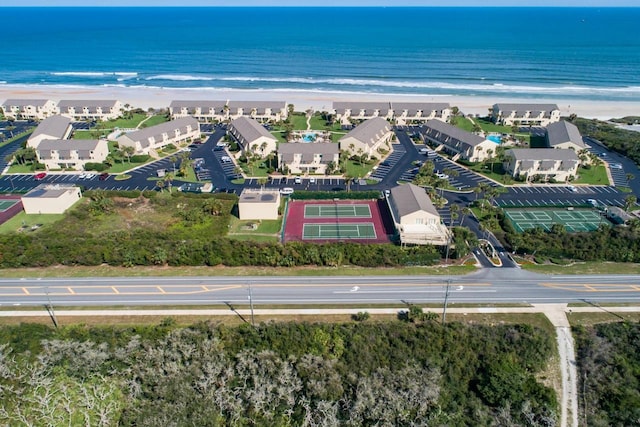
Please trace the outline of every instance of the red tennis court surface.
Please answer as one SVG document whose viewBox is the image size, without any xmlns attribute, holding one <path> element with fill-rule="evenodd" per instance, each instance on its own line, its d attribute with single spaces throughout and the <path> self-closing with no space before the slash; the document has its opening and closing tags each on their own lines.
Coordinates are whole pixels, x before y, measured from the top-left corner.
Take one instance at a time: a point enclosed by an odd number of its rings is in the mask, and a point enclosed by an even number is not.
<svg viewBox="0 0 640 427">
<path fill-rule="evenodd" d="M 311 241 L 320 243 L 327 242 L 345 241 L 359 243 L 389 243 L 389 239 L 377 201 L 373 200 L 341 200 L 337 201 L 317 200 L 290 200 L 288 205 L 284 237 L 284 242 L 293 241 Z M 371 238 L 369 233 L 366 238 L 348 237 L 344 236 L 331 238 L 322 238 L 322 234 L 310 237 L 309 233 L 310 225 L 323 224 L 326 225 L 314 228 L 340 228 L 340 225 L 352 224 L 375 229 L 375 237 Z M 366 211 L 366 206 L 370 212 L 370 218 Z M 308 232 L 305 234 L 305 227 Z"/>
<path fill-rule="evenodd" d="M 21 196 L 17 195 L 0 195 L 0 224 L 4 223 L 19 213 L 22 212 L 23 208 L 21 200 Z"/>
</svg>

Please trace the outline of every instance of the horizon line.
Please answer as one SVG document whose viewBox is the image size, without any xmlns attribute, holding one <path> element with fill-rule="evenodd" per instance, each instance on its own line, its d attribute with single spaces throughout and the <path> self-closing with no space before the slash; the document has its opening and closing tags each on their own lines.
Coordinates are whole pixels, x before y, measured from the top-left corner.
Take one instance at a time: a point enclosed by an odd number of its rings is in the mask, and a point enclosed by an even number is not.
<svg viewBox="0 0 640 427">
<path fill-rule="evenodd" d="M 284 8 L 379 8 L 392 8 L 396 9 L 405 8 L 473 8 L 477 9 L 500 8 L 505 8 L 524 9 L 524 8 L 583 9 L 623 8 L 632 9 L 639 9 L 640 6 L 624 5 L 554 5 L 486 5 L 482 6 L 470 5 L 352 5 L 324 5 L 320 4 L 306 5 L 251 5 L 247 4 L 229 5 L 149 5 L 139 4 L 129 5 L 119 4 L 117 5 L 0 5 L 0 9 L 3 8 Z"/>
</svg>

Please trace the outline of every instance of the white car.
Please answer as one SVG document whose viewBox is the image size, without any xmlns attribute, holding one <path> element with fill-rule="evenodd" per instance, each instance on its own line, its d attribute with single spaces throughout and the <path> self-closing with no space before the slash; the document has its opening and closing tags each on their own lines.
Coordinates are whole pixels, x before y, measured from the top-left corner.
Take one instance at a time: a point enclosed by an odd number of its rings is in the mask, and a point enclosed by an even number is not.
<svg viewBox="0 0 640 427">
<path fill-rule="evenodd" d="M 95 178 L 96 174 L 94 173 L 87 173 L 85 177 L 85 179 L 91 179 Z"/>
<path fill-rule="evenodd" d="M 295 177 L 294 182 L 296 184 L 300 184 L 302 183 L 302 179 L 299 177 Z"/>
<path fill-rule="evenodd" d="M 87 173 L 82 173 L 77 177 L 80 179 L 85 179 L 87 177 Z"/>
<path fill-rule="evenodd" d="M 309 179 L 309 183 L 311 184 L 315 184 L 316 182 L 316 178 L 312 177 Z"/>
<path fill-rule="evenodd" d="M 569 185 L 568 188 L 571 192 L 577 192 L 577 188 L 575 186 L 571 185 Z"/>
<path fill-rule="evenodd" d="M 280 194 L 285 196 L 290 195 L 294 193 L 294 189 L 290 187 L 287 187 L 280 189 Z"/>
<path fill-rule="evenodd" d="M 228 156 L 222 156 L 221 159 L 222 162 L 225 163 L 230 163 L 232 161 L 230 157 Z"/>
</svg>

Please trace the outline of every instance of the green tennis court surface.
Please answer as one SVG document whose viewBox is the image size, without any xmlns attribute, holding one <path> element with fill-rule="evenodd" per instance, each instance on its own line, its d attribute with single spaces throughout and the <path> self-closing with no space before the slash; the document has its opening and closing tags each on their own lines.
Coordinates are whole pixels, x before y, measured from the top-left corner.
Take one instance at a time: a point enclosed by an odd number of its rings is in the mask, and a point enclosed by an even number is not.
<svg viewBox="0 0 640 427">
<path fill-rule="evenodd" d="M 0 200 L 0 211 L 5 211 L 17 203 L 20 200 Z"/>
<path fill-rule="evenodd" d="M 371 211 L 369 205 L 364 204 L 360 205 L 356 204 L 316 204 L 318 205 L 310 204 L 304 206 L 304 218 L 371 218 Z"/>
<path fill-rule="evenodd" d="M 551 209 L 537 210 L 518 210 L 506 209 L 505 214 L 511 221 L 516 231 L 520 232 L 538 227 L 540 227 L 549 232 L 554 224 L 561 224 L 570 232 L 595 231 L 602 223 L 609 223 L 597 211 L 584 209 L 582 210 Z"/>
<path fill-rule="evenodd" d="M 304 224 L 302 238 L 311 240 L 312 239 L 374 239 L 377 237 L 373 223 L 365 223 L 361 224 L 349 223 L 320 223 L 318 224 Z"/>
</svg>

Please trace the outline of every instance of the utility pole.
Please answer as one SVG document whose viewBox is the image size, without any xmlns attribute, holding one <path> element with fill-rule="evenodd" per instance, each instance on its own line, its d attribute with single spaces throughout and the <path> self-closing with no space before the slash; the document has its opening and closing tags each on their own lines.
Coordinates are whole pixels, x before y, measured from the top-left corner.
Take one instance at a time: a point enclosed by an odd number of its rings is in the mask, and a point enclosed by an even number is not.
<svg viewBox="0 0 640 427">
<path fill-rule="evenodd" d="M 446 322 L 446 312 L 450 290 L 451 279 L 447 279 L 447 280 L 444 303 L 442 321 L 443 326 Z"/>
<path fill-rule="evenodd" d="M 48 287 L 49 286 L 45 287 L 45 291 L 48 303 L 47 308 L 53 321 L 55 327 L 58 328 L 58 323 L 53 306 L 51 302 L 49 293 L 48 288 Z"/>
<path fill-rule="evenodd" d="M 249 300 L 250 304 L 251 316 L 251 322 L 253 327 L 255 328 L 254 309 L 253 305 L 252 290 L 251 283 L 249 280 L 248 284 Z"/>
</svg>

